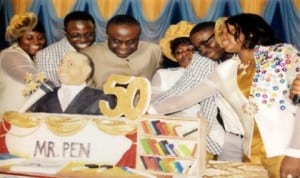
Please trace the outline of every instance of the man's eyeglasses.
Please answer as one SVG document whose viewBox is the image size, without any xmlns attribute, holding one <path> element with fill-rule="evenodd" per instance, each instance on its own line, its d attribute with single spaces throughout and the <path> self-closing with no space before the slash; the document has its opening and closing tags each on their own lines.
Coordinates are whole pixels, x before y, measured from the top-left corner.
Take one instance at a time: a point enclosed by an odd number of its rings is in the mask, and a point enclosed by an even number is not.
<svg viewBox="0 0 300 178">
<path fill-rule="evenodd" d="M 129 46 L 136 45 L 138 43 L 139 39 L 140 38 L 131 39 L 126 41 L 122 41 L 117 39 L 111 38 L 113 37 L 108 36 L 108 42 L 112 44 L 113 45 L 117 46 L 121 46 L 123 44 L 127 45 L 125 46 Z"/>
<path fill-rule="evenodd" d="M 81 34 L 77 33 L 72 34 L 68 32 L 67 33 L 68 37 L 73 40 L 80 40 L 81 38 L 85 39 L 92 40 L 95 38 L 96 34 L 94 32 L 90 33 Z"/>
<path fill-rule="evenodd" d="M 207 47 L 205 48 L 210 47 L 211 39 L 216 35 L 214 33 L 210 36 L 209 37 L 207 40 L 200 42 L 199 46 L 198 47 L 199 50 L 203 48 L 203 47 Z"/>
</svg>

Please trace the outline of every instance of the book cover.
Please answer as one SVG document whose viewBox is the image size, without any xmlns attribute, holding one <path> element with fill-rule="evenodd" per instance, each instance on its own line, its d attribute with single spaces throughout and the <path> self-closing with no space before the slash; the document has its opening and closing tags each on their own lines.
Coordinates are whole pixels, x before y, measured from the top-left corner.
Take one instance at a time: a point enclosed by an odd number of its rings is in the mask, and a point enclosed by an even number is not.
<svg viewBox="0 0 300 178">
<path fill-rule="evenodd" d="M 142 138 L 144 139 L 140 139 L 140 142 L 146 154 L 152 154 L 153 153 L 150 147 L 148 142 L 149 138 Z"/>
<path fill-rule="evenodd" d="M 145 120 L 141 122 L 141 125 L 145 134 L 150 134 L 151 132 L 151 127 L 150 129 L 147 123 L 149 121 L 145 121 Z"/>
<path fill-rule="evenodd" d="M 162 164 L 165 166 L 166 172 L 174 172 L 175 171 L 172 166 L 172 165 L 175 160 L 175 158 L 165 158 L 161 160 Z"/>
<path fill-rule="evenodd" d="M 168 135 L 168 131 L 166 129 L 166 123 L 164 122 L 158 122 L 156 125 L 156 126 L 161 134 L 162 135 Z"/>
<path fill-rule="evenodd" d="M 15 164 L 19 163 L 25 160 L 26 159 L 21 157 L 8 153 L 0 153 L 0 166 L 3 166 Z"/>
<path fill-rule="evenodd" d="M 157 170 L 157 166 L 154 164 L 156 164 L 154 158 L 150 156 L 141 156 L 141 158 L 143 162 L 144 166 L 146 170 Z"/>
<path fill-rule="evenodd" d="M 165 156 L 165 154 L 161 147 L 161 146 L 158 141 L 156 144 L 155 142 L 155 147 L 156 147 L 158 151 L 160 156 Z"/>
<path fill-rule="evenodd" d="M 183 144 L 179 144 L 178 146 L 181 151 L 184 155 L 185 156 L 192 156 L 192 151 L 186 146 L 188 145 Z"/>
<path fill-rule="evenodd" d="M 169 144 L 171 143 L 165 145 L 167 149 L 171 156 L 178 156 L 174 150 L 174 144 Z"/>
<path fill-rule="evenodd" d="M 184 137 L 186 137 L 192 135 L 193 133 L 197 133 L 198 129 L 194 124 L 184 124 L 180 126 L 175 128 L 175 133 L 176 131 L 177 136 Z"/>
<path fill-rule="evenodd" d="M 160 154 L 156 146 L 157 141 L 154 139 L 148 139 L 148 144 L 151 150 L 153 155 L 160 155 Z"/>
<path fill-rule="evenodd" d="M 19 172 L 27 172 L 38 173 L 51 174 L 55 174 L 57 173 L 66 166 L 68 162 L 65 160 L 47 159 L 29 159 L 14 165 L 10 167 L 11 172 L 12 171 Z"/>
<path fill-rule="evenodd" d="M 148 169 L 149 165 L 147 158 L 144 156 L 140 156 L 140 158 L 145 169 Z"/>
<path fill-rule="evenodd" d="M 168 144 L 167 140 L 163 140 L 159 141 L 159 144 L 162 149 L 162 150 L 164 153 L 164 155 L 170 155 L 171 153 L 167 150 L 166 145 L 168 145 Z"/>
<path fill-rule="evenodd" d="M 150 122 L 151 123 L 151 127 L 153 130 L 155 134 L 156 135 L 160 135 L 161 133 L 157 126 L 157 124 L 161 121 L 159 120 L 155 120 Z"/>
</svg>

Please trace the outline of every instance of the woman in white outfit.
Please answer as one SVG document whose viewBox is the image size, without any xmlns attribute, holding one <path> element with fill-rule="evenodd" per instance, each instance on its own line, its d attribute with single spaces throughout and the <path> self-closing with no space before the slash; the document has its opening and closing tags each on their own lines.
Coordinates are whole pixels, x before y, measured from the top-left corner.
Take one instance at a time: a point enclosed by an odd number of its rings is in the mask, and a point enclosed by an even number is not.
<svg viewBox="0 0 300 178">
<path fill-rule="evenodd" d="M 18 110 L 22 106 L 26 99 L 25 95 L 30 93 L 26 93 L 24 89 L 26 88 L 25 78 L 27 75 L 27 82 L 30 82 L 31 77 L 34 81 L 38 80 L 41 75 L 37 75 L 38 71 L 35 69 L 34 60 L 36 53 L 44 47 L 46 43 L 45 34 L 43 26 L 39 22 L 37 17 L 34 13 L 28 12 L 27 13 L 17 14 L 13 16 L 8 27 L 7 27 L 5 36 L 7 41 L 11 42 L 11 46 L 1 51 L 0 58 L 0 116 L 4 112 L 10 110 Z M 35 83 L 29 86 L 34 90 L 35 86 Z"/>
<path fill-rule="evenodd" d="M 191 29 L 193 28 L 194 24 L 189 23 L 185 21 L 182 21 L 177 24 L 171 26 L 166 32 L 165 36 L 161 39 L 160 44 L 163 54 L 169 59 L 173 61 L 178 63 L 178 67 L 159 69 L 154 75 L 151 82 L 151 87 L 152 99 L 154 99 L 162 93 L 172 87 L 177 81 L 183 75 L 186 68 L 191 62 L 193 53 L 195 52 L 195 48 L 190 40 L 189 35 Z M 173 115 L 184 116 L 197 117 L 197 113 L 199 110 L 199 104 L 194 105 L 194 106 L 182 111 L 173 114 Z"/>
</svg>

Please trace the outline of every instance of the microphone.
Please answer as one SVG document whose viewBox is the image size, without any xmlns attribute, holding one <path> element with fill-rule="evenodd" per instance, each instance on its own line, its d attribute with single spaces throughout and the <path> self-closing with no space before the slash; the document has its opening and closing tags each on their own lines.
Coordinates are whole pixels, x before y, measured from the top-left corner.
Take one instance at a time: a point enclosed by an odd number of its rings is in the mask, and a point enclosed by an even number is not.
<svg viewBox="0 0 300 178">
<path fill-rule="evenodd" d="M 41 84 L 40 88 L 31 95 L 30 96 L 23 105 L 18 111 L 19 112 L 25 112 L 35 103 L 41 98 L 48 93 L 52 92 L 56 86 L 55 85 L 52 81 L 48 80 Z"/>
</svg>

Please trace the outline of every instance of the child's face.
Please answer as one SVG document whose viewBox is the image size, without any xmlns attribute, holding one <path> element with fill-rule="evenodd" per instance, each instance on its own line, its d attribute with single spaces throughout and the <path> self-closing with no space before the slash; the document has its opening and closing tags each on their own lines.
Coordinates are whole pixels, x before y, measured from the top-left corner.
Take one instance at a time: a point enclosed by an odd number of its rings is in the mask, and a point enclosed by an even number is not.
<svg viewBox="0 0 300 178">
<path fill-rule="evenodd" d="M 63 58 L 58 68 L 58 74 L 60 81 L 62 84 L 71 85 L 79 85 L 85 82 L 89 75 L 91 70 L 91 68 L 89 65 L 88 60 L 86 56 L 76 52 L 72 52 L 67 54 L 66 54 Z"/>
</svg>

